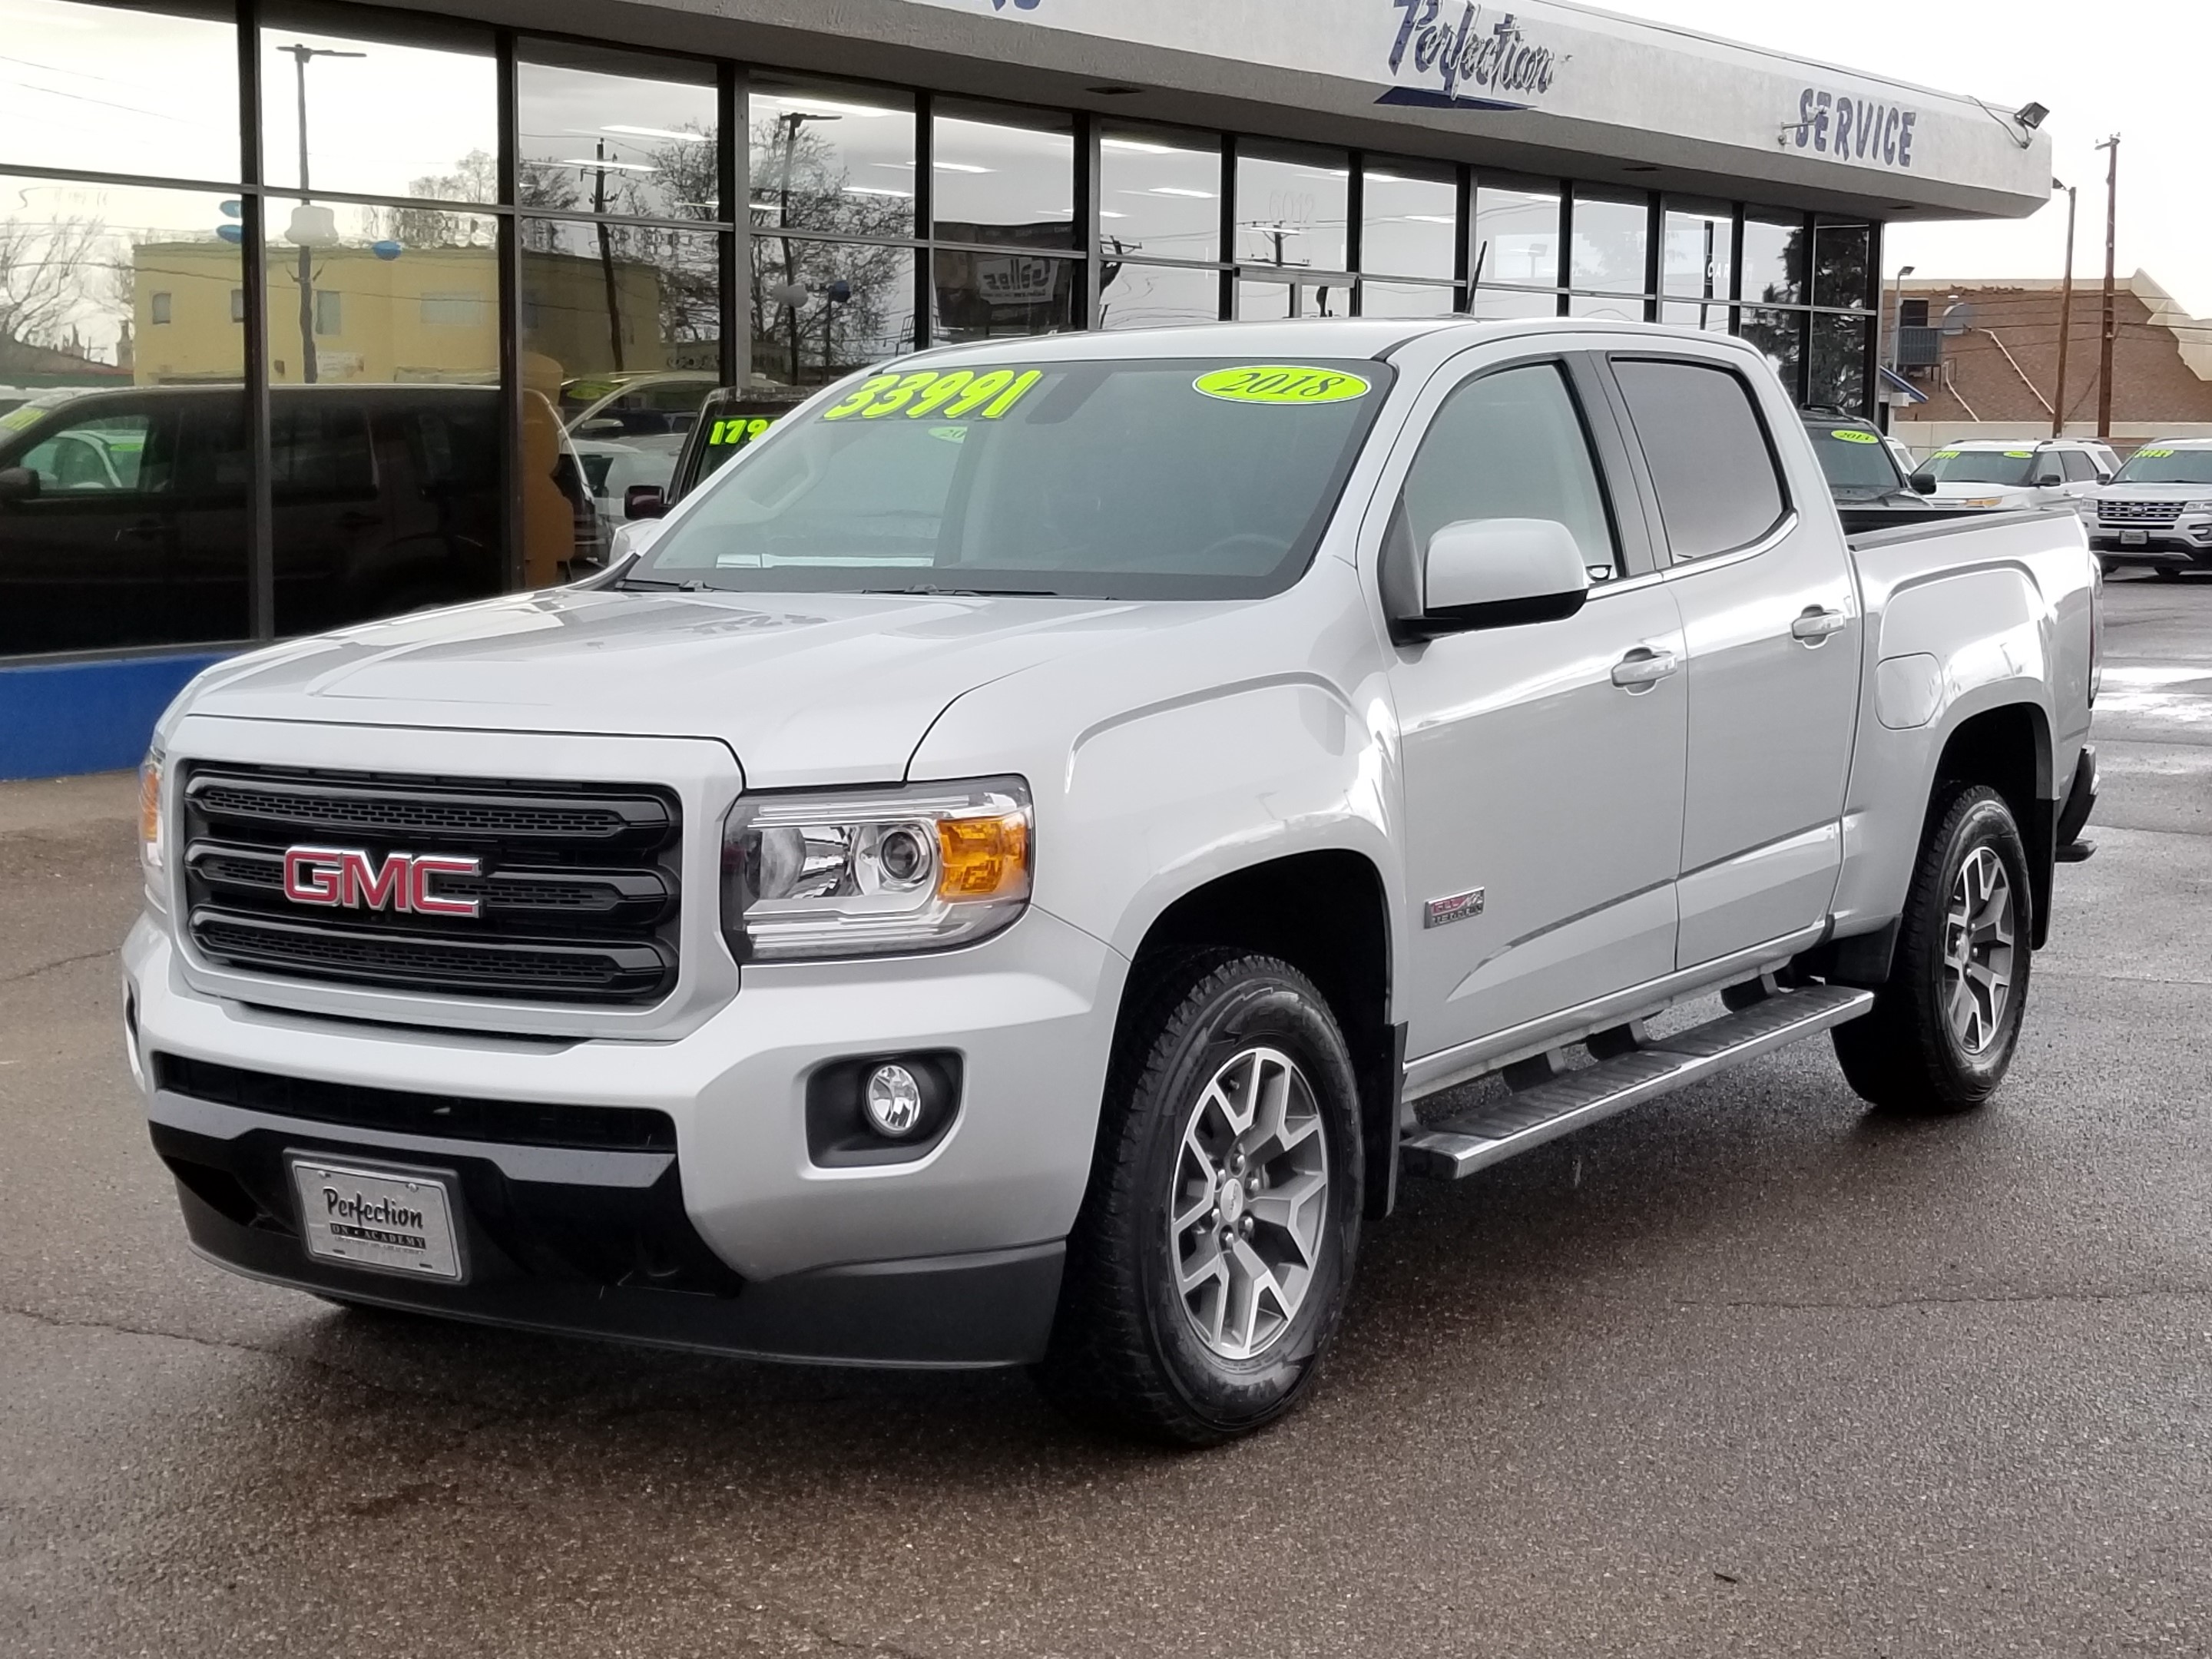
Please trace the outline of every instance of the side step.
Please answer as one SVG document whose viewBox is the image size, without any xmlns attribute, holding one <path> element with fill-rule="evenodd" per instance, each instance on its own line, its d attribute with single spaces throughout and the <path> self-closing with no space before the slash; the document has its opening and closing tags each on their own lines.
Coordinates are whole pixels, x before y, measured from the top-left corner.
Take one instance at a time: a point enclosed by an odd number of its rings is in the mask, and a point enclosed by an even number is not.
<svg viewBox="0 0 2212 1659">
<path fill-rule="evenodd" d="M 1516 1092 L 1510 1097 L 1405 1135 L 1401 1166 L 1409 1173 L 1456 1179 L 1733 1066 L 1865 1014 L 1875 1002 L 1871 991 L 1838 987 L 1813 986 L 1777 993 L 1737 1012 Z"/>
</svg>

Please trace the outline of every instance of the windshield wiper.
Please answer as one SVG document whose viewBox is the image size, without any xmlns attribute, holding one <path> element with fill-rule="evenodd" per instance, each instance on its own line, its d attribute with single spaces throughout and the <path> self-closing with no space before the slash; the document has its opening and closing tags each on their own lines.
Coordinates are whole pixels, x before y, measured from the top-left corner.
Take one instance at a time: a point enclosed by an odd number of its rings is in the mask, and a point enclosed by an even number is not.
<svg viewBox="0 0 2212 1659">
<path fill-rule="evenodd" d="M 1077 597 L 1049 590 L 994 587 L 970 587 L 915 585 L 860 590 L 863 594 L 975 597 Z"/>
<path fill-rule="evenodd" d="M 620 590 L 647 590 L 689 592 L 692 592 L 714 591 L 702 580 L 695 578 L 679 581 L 673 581 L 653 579 L 631 577 L 623 579 L 613 585 Z"/>
</svg>

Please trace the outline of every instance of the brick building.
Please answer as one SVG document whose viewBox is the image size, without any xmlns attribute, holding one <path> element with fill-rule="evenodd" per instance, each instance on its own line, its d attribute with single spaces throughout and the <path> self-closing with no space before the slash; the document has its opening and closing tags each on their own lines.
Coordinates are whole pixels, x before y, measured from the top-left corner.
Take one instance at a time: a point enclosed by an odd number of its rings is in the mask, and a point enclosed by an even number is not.
<svg viewBox="0 0 2212 1659">
<path fill-rule="evenodd" d="M 1894 408 L 1893 431 L 1921 451 L 1966 438 L 2046 436 L 2053 429 L 2063 292 L 2057 279 L 1957 283 L 1909 279 L 1903 284 L 1901 330 L 1896 292 L 1884 294 L 1884 356 L 1894 352 L 1900 373 L 1929 399 L 1925 404 Z M 2117 286 L 2112 438 L 2123 451 L 2156 435 L 2212 434 L 2212 321 L 2190 317 L 2147 275 L 2139 271 Z M 2094 434 L 2099 417 L 2101 275 L 2076 282 L 2071 306 L 2071 343 L 2064 397 L 2066 432 L 2073 436 Z M 1956 307 L 1964 331 L 1945 332 L 1944 316 Z"/>
</svg>

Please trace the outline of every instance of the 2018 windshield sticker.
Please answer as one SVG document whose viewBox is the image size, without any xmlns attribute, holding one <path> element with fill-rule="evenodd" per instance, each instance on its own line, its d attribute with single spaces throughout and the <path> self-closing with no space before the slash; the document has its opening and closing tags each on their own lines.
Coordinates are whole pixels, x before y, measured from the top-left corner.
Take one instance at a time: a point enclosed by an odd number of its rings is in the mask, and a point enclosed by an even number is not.
<svg viewBox="0 0 2212 1659">
<path fill-rule="evenodd" d="M 1195 379 L 1193 389 L 1206 396 L 1227 401 L 1279 405 L 1305 405 L 1336 403 L 1364 398 L 1371 388 L 1371 382 L 1357 374 L 1304 366 L 1259 365 L 1217 369 Z"/>
<path fill-rule="evenodd" d="M 1880 441 L 1877 435 L 1856 429 L 1839 428 L 1832 429 L 1830 434 L 1832 439 L 1859 444 L 1877 444 Z"/>
<path fill-rule="evenodd" d="M 837 421 L 854 416 L 872 421 L 902 414 L 914 419 L 958 420 L 971 417 L 994 421 L 1003 418 L 1043 378 L 1042 370 L 994 369 L 979 374 L 965 369 L 941 372 L 927 370 L 871 377 L 837 404 L 822 413 L 823 421 Z"/>
</svg>

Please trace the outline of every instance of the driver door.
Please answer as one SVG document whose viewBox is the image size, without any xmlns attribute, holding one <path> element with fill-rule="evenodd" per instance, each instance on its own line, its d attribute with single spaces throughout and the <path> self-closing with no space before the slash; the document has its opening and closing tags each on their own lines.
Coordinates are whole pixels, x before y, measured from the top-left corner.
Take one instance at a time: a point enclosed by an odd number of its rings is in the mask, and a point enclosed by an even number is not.
<svg viewBox="0 0 2212 1659">
<path fill-rule="evenodd" d="M 1672 592 L 1654 575 L 1637 497 L 1623 490 L 1617 512 L 1606 478 L 1628 476 L 1610 409 L 1568 357 L 1518 360 L 1445 376 L 1409 429 L 1420 434 L 1390 520 L 1379 574 L 1393 615 L 1419 609 L 1419 552 L 1442 525 L 1469 519 L 1532 517 L 1565 523 L 1582 548 L 1596 584 L 1580 611 L 1565 620 L 1494 627 L 1397 647 L 1390 677 L 1401 737 L 1410 982 L 1402 988 L 1410 1058 L 1425 1057 L 1673 972 L 1688 727 L 1683 632 Z"/>
</svg>

